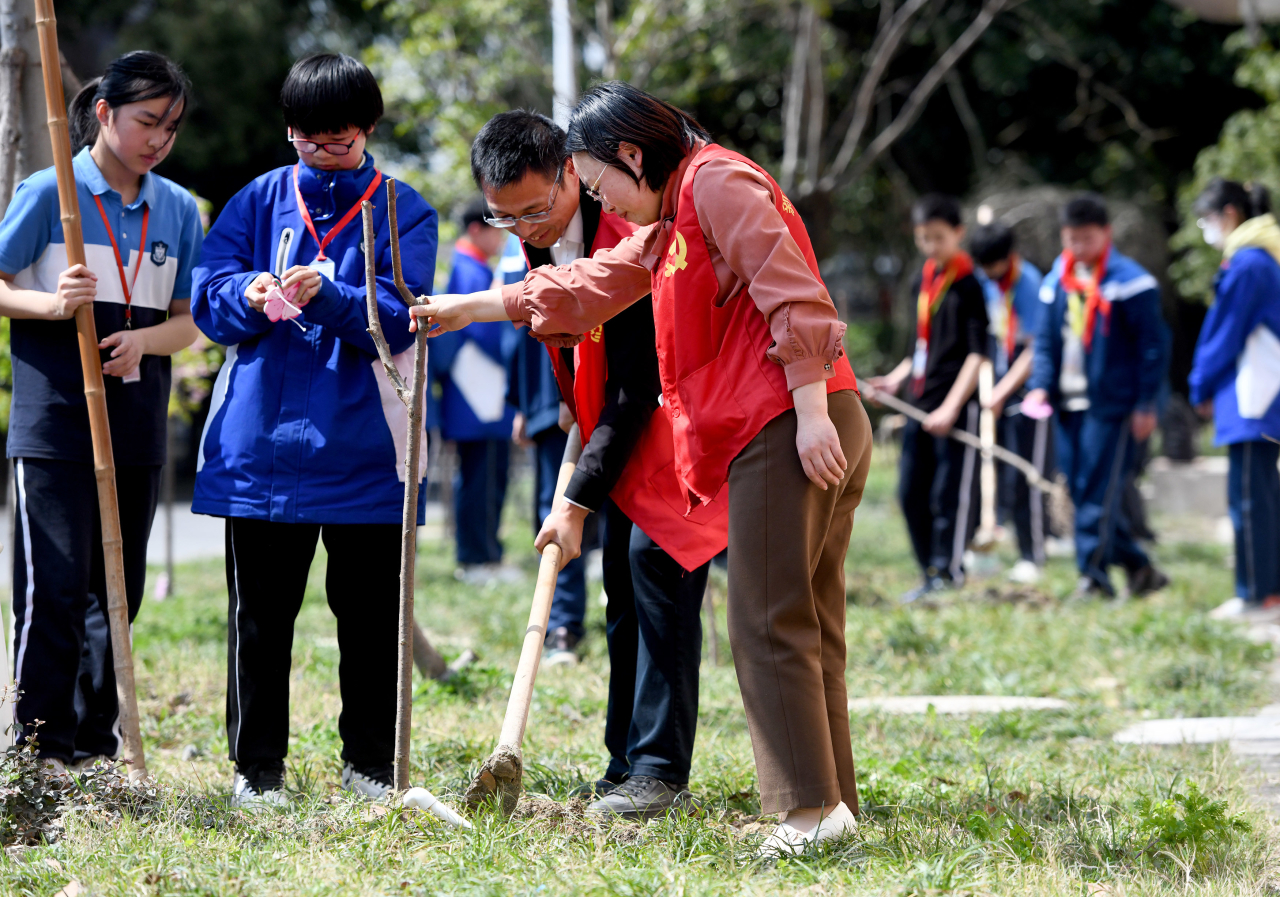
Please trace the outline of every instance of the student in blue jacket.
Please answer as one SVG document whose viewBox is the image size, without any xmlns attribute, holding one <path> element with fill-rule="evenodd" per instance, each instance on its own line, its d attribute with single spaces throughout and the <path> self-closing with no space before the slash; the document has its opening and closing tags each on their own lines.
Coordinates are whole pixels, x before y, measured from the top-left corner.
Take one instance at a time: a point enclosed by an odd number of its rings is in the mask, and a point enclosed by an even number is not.
<svg viewBox="0 0 1280 897">
<path fill-rule="evenodd" d="M 55 774 L 64 774 L 67 762 L 83 766 L 120 755 L 115 675 L 107 620 L 105 573 L 90 428 L 73 312 L 91 302 L 99 341 L 116 474 L 129 619 L 136 617 L 143 596 L 148 538 L 157 502 L 161 465 L 165 462 L 171 355 L 192 343 L 198 335 L 189 310 L 192 268 L 199 257 L 203 233 L 196 204 L 189 191 L 151 171 L 169 154 L 187 104 L 189 85 L 180 68 L 159 54 L 137 50 L 112 61 L 102 77 L 88 82 L 71 101 L 69 112 L 74 171 L 87 264 L 69 267 L 54 168 L 39 171 L 20 184 L 0 224 L 0 314 L 11 318 L 13 393 L 7 449 L 14 462 L 16 493 L 13 598 L 14 673 L 21 692 L 15 709 L 20 739 L 30 737 L 38 722 L 39 754 Z"/>
<path fill-rule="evenodd" d="M 1120 502 L 1125 477 L 1134 464 L 1136 445 L 1146 441 L 1156 427 L 1156 400 L 1169 362 L 1157 280 L 1134 261 L 1113 249 L 1108 211 L 1101 196 L 1086 193 L 1068 200 L 1061 213 L 1063 251 L 1041 286 L 1040 298 L 1046 305 L 1034 346 L 1033 369 L 1023 408 L 1052 401 L 1058 416 L 1058 456 L 1060 469 L 1065 473 L 1075 509 L 1075 543 L 1081 595 L 1115 595 L 1107 567 L 1117 563 L 1127 571 L 1130 593 L 1137 597 L 1159 589 L 1168 583 L 1133 536 Z"/>
<path fill-rule="evenodd" d="M 989 322 L 990 350 L 995 379 L 989 406 L 997 418 L 997 442 L 1032 463 L 1045 475 L 1051 449 L 1050 422 L 1047 418 L 1033 419 L 1018 412 L 1011 416 L 1004 414 L 1006 405 L 1021 401 L 1032 366 L 1034 340 L 1044 306 L 1038 298 L 1043 274 L 1017 251 L 1013 232 L 1001 223 L 977 226 L 970 237 L 970 251 L 976 264 L 976 274 L 986 297 Z M 1026 478 L 1011 465 L 1000 464 L 998 494 L 1002 513 L 1013 520 L 1020 560 L 1007 574 L 1013 582 L 1036 583 L 1045 562 L 1047 503 L 1044 493 L 1028 484 Z"/>
<path fill-rule="evenodd" d="M 364 146 L 384 108 L 379 86 L 366 66 L 347 56 L 322 53 L 294 64 L 280 93 L 286 125 L 300 162 L 261 175 L 233 197 L 208 233 L 202 265 L 195 270 L 193 311 L 197 325 L 211 339 L 228 346 L 199 450 L 193 511 L 226 518 L 226 564 L 229 601 L 227 726 L 230 756 L 237 766 L 232 800 L 241 805 L 282 802 L 287 743 L 291 638 L 318 540 L 323 539 L 328 555 L 326 592 L 339 626 L 343 787 L 374 798 L 386 793 L 392 780 L 401 513 L 405 472 L 407 411 L 391 389 L 368 332 L 360 203 L 375 203 L 377 298 L 382 328 L 403 374 L 413 365 L 407 310 L 392 281 L 384 180 Z M 396 194 L 404 279 L 413 294 L 430 292 L 437 237 L 436 212 L 403 182 Z M 279 284 L 298 291 L 286 306 L 270 291 Z M 423 522 L 424 491 L 419 493 L 419 523 Z M 426 451 L 417 477 L 425 475 Z"/>
<path fill-rule="evenodd" d="M 1222 267 L 1215 282 L 1215 299 L 1200 332 L 1189 381 L 1191 403 L 1216 422 L 1215 444 L 1229 447 L 1228 499 L 1236 546 L 1235 595 L 1210 614 L 1216 618 L 1237 617 L 1280 608 L 1280 445 L 1280 362 L 1280 231 L 1264 187 L 1248 189 L 1239 183 L 1215 178 L 1194 205 L 1206 242 L 1223 251 Z"/>
<path fill-rule="evenodd" d="M 432 342 L 429 358 L 433 377 L 442 383 L 439 411 L 441 437 L 455 442 L 459 464 L 454 483 L 454 496 L 457 575 L 464 580 L 485 581 L 502 558 L 502 546 L 498 534 L 507 487 L 511 437 L 515 410 L 507 401 L 508 359 L 520 334 L 502 323 L 480 322 Z M 495 277 L 489 261 L 501 253 L 506 233 L 485 223 L 487 210 L 482 199 L 477 198 L 466 205 L 461 218 L 462 236 L 455 242 L 447 291 L 468 292 L 490 289 Z"/>
</svg>

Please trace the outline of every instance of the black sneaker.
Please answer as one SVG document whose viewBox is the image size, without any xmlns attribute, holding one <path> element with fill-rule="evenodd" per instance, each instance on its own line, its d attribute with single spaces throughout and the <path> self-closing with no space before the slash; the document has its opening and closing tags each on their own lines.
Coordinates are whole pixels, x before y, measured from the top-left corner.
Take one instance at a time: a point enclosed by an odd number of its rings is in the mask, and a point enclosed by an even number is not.
<svg viewBox="0 0 1280 897">
<path fill-rule="evenodd" d="M 603 797 L 618 788 L 621 783 L 602 778 L 594 781 L 581 783 L 569 792 L 569 798 L 586 797 Z"/>
<path fill-rule="evenodd" d="M 586 812 L 589 816 L 602 817 L 616 816 L 627 820 L 647 820 L 680 810 L 690 814 L 698 809 L 697 801 L 684 784 L 667 783 L 652 776 L 639 775 L 630 777 L 607 794 L 589 805 Z"/>
<path fill-rule="evenodd" d="M 232 806 L 244 809 L 254 809 L 266 806 L 284 806 L 289 800 L 284 788 L 284 764 L 280 761 L 269 761 L 257 764 L 249 764 L 243 767 L 237 765 L 231 801 Z"/>
<path fill-rule="evenodd" d="M 1169 577 L 1152 565 L 1148 565 L 1128 573 L 1128 581 L 1130 594 L 1134 597 L 1143 597 L 1160 590 L 1169 585 L 1170 581 Z"/>
<path fill-rule="evenodd" d="M 544 642 L 544 653 L 542 663 L 547 666 L 568 665 L 576 665 L 578 658 L 576 650 L 581 638 L 565 627 L 559 627 L 548 634 Z"/>
<path fill-rule="evenodd" d="M 928 576 L 921 585 L 906 592 L 900 598 L 900 604 L 911 604 L 934 593 L 943 591 L 952 587 L 952 582 L 939 576 Z"/>
</svg>

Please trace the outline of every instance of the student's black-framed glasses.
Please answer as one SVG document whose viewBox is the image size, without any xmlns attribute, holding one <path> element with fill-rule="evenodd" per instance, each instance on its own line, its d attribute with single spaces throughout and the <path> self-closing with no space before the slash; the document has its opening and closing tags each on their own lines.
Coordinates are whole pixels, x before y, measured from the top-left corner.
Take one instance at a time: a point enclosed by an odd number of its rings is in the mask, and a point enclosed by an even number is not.
<svg viewBox="0 0 1280 897">
<path fill-rule="evenodd" d="M 558 171 L 550 192 L 546 209 L 542 211 L 517 217 L 484 218 L 486 224 L 492 227 L 503 229 L 513 228 L 520 224 L 536 224 L 545 222 L 550 219 L 563 177 L 564 165 L 562 164 Z"/>
<path fill-rule="evenodd" d="M 310 154 L 322 149 L 328 154 L 338 156 L 350 154 L 357 138 L 352 139 L 349 143 L 320 143 L 290 136 L 288 140 L 298 151 Z"/>
</svg>

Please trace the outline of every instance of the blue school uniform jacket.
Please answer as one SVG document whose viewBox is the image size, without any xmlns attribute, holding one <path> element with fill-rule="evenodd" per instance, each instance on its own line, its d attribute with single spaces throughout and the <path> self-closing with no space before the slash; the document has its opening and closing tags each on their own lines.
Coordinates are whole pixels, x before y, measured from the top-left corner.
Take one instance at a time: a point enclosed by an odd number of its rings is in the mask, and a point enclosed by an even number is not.
<svg viewBox="0 0 1280 897">
<path fill-rule="evenodd" d="M 1196 405 L 1212 398 L 1216 428 L 1215 444 L 1220 446 L 1270 437 L 1280 438 L 1280 318 L 1280 266 L 1264 248 L 1248 246 L 1235 253 L 1219 273 L 1215 288 L 1215 300 L 1201 328 L 1189 381 L 1191 402 Z"/>
<path fill-rule="evenodd" d="M 127 327 L 144 328 L 167 321 L 171 301 L 190 299 L 192 270 L 200 255 L 203 232 L 195 200 L 184 187 L 151 172 L 143 176 L 137 198 L 128 207 L 105 180 L 87 148 L 73 159 L 87 265 L 98 277 L 93 313 L 99 339 Z M 7 447 L 9 456 L 92 463 L 93 456 L 75 322 L 14 319 L 10 324 L 13 388 Z M 56 293 L 59 275 L 68 267 L 55 170 L 48 167 L 20 183 L 0 225 L 0 270 L 13 275 L 16 287 Z M 144 355 L 139 366 L 137 382 L 125 382 L 118 376 L 103 378 L 116 465 L 157 465 L 165 463 L 171 368 L 169 356 Z M 128 307 L 111 239 L 115 238 L 131 287 Z M 105 363 L 112 349 L 100 352 Z M 95 199 L 102 201 L 105 222 Z"/>
<path fill-rule="evenodd" d="M 1087 394 L 1090 412 L 1109 419 L 1124 417 L 1136 410 L 1154 411 L 1168 365 L 1169 342 L 1161 313 L 1158 283 L 1154 277 L 1133 260 L 1111 248 L 1101 288 L 1103 297 L 1111 303 L 1109 325 L 1099 313 L 1089 350 L 1084 352 L 1084 369 L 1087 380 Z M 1027 390 L 1045 388 L 1057 405 L 1063 356 L 1064 329 L 1067 325 L 1068 298 L 1060 283 L 1062 259 L 1059 255 L 1040 288 L 1040 299 L 1045 305 L 1036 338 L 1033 371 Z"/>
<path fill-rule="evenodd" d="M 439 414 L 441 438 L 460 441 L 510 439 L 515 409 L 507 403 L 508 359 L 518 335 L 514 328 L 504 322 L 478 322 L 431 340 L 430 362 L 433 378 L 439 380 L 442 386 Z M 490 289 L 495 275 L 487 265 L 455 247 L 446 294 L 468 293 Z"/>
<path fill-rule="evenodd" d="M 983 288 L 987 306 L 993 348 L 990 356 L 993 360 L 995 377 L 1000 377 L 1007 373 L 1010 366 L 1022 349 L 1034 343 L 1044 305 L 1038 297 L 1043 276 L 1040 270 L 1023 258 L 1020 262 L 1019 280 L 1013 286 L 1013 309 L 1016 316 L 1015 350 L 1013 358 L 1008 357 L 1006 344 L 1000 332 L 1004 314 L 1004 297 L 997 282 L 987 277 L 980 267 L 975 269 L 975 274 Z"/>
<path fill-rule="evenodd" d="M 368 332 L 361 216 L 357 215 L 325 248 L 336 269 L 296 319 L 306 332 L 285 318 L 275 323 L 249 305 L 243 291 L 260 272 L 282 273 L 295 264 L 311 264 L 319 249 L 298 212 L 291 165 L 258 177 L 231 199 L 206 237 L 203 260 L 194 273 L 193 315 L 207 337 L 228 347 L 226 362 L 219 372 L 199 449 L 193 510 L 198 513 L 296 523 L 400 523 L 408 413 L 388 381 Z M 397 207 L 404 280 L 414 294 L 430 293 L 437 243 L 437 216 L 433 208 L 407 185 L 398 182 Z M 409 314 L 393 283 L 384 185 L 373 194 L 379 318 L 397 366 L 406 379 L 411 375 L 413 335 L 408 332 Z M 329 173 L 299 165 L 299 186 L 321 239 L 359 199 L 376 175 L 372 157 L 367 155 L 361 168 Z M 425 445 L 418 477 L 426 473 Z M 422 523 L 424 494 L 420 494 L 419 519 Z"/>
</svg>

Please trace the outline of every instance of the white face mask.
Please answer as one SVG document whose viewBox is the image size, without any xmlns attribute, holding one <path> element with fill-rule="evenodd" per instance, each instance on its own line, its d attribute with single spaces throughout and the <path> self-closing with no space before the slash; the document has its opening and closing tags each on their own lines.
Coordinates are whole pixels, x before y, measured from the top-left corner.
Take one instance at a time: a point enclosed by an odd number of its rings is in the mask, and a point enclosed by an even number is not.
<svg viewBox="0 0 1280 897">
<path fill-rule="evenodd" d="M 1209 245 L 1216 248 L 1220 248 L 1224 237 L 1221 226 L 1216 222 L 1209 220 L 1203 219 L 1198 223 L 1201 229 L 1204 241 Z"/>
</svg>

